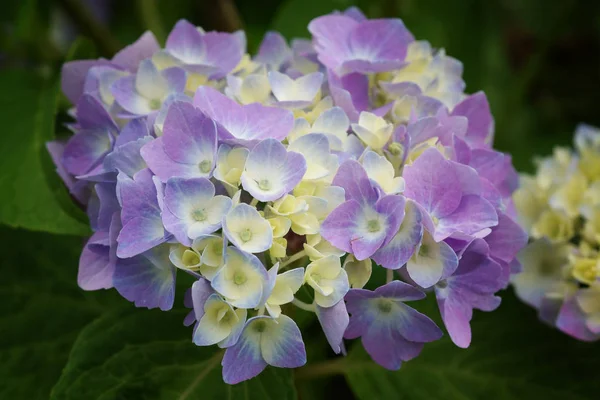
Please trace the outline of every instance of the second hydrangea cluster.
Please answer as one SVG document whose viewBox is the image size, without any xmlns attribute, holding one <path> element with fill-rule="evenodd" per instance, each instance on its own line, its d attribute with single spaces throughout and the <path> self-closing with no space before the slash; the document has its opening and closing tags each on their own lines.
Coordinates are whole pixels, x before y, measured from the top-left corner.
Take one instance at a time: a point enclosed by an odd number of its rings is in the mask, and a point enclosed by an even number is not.
<svg viewBox="0 0 600 400">
<path fill-rule="evenodd" d="M 367 20 L 357 9 L 316 18 L 308 26 L 313 40 L 293 40 L 290 47 L 280 34 L 268 32 L 256 57 L 246 55 L 244 33 L 206 32 L 183 20 L 176 24 L 162 50 L 149 32 L 111 59 L 75 61 L 63 66 L 63 91 L 75 105 L 73 135 L 66 143 L 53 142 L 48 145 L 59 171 L 75 199 L 86 205 L 94 233 L 82 252 L 78 281 L 85 290 L 113 288 L 138 307 L 172 309 L 177 271 L 193 275 L 195 281 L 186 294 L 186 305 L 192 309 L 184 323 L 194 325 L 193 342 L 200 346 L 216 345 L 226 349 L 222 363 L 224 380 L 232 384 L 254 377 L 268 365 L 289 368 L 302 366 L 307 360 L 301 332 L 289 313 L 295 306 L 315 314 L 334 353 L 345 353 L 343 339 L 359 338 L 372 359 L 390 370 L 417 356 L 425 344 L 439 339 L 443 332 L 429 317 L 413 309 L 410 304 L 433 294 L 450 337 L 460 347 L 470 346 L 470 322 L 474 308 L 490 312 L 501 303 L 495 293 L 508 285 L 510 273 L 519 269 L 515 256 L 528 239 L 515 220 L 511 197 L 519 181 L 508 156 L 492 149 L 493 121 L 484 93 L 465 95 L 461 63 L 413 37 L 399 19 Z M 372 285 L 379 269 L 388 280 L 377 288 Z M 299 300 L 301 287 L 312 300 Z"/>
<path fill-rule="evenodd" d="M 524 267 L 523 273 L 514 277 L 513 282 L 518 295 L 524 301 L 539 310 L 541 319 L 580 340 L 591 341 L 600 339 L 600 130 L 587 125 L 580 125 L 575 134 L 575 152 L 568 148 L 556 148 L 552 156 L 537 160 L 537 173 L 533 175 L 522 175 L 521 188 L 516 191 L 514 197 L 521 223 L 530 233 L 532 241 L 519 257 Z"/>
</svg>

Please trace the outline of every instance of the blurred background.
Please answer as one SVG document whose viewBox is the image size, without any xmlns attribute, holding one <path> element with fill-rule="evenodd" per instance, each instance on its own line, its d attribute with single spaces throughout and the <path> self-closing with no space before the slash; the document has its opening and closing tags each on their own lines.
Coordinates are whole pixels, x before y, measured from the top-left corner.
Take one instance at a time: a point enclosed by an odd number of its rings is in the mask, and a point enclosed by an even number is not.
<svg viewBox="0 0 600 400">
<path fill-rule="evenodd" d="M 128 306 L 112 292 L 84 293 L 75 285 L 78 257 L 87 229 L 84 214 L 73 206 L 57 177 L 43 146 L 46 141 L 64 134 L 69 103 L 56 91 L 60 68 L 65 59 L 109 57 L 150 28 L 162 44 L 174 23 L 183 17 L 207 30 L 246 30 L 249 52 L 255 52 L 266 30 L 278 30 L 288 38 L 308 37 L 307 24 L 313 17 L 351 6 L 358 6 L 370 17 L 401 17 L 417 39 L 426 39 L 463 63 L 467 92 L 486 91 L 496 122 L 496 148 L 511 154 L 519 171 L 532 170 L 532 155 L 547 155 L 555 145 L 569 145 L 576 125 L 582 121 L 600 127 L 600 1 L 555 0 L 218 0 L 20 0 L 3 2 L 0 17 L 0 110 L 3 132 L 0 136 L 0 225 L 2 277 L 0 281 L 0 399 L 34 399 L 51 397 L 80 399 L 97 398 L 82 375 L 92 365 L 101 377 L 91 382 L 114 389 L 102 398 L 174 398 L 154 387 L 135 368 L 144 368 L 144 362 L 130 369 L 109 363 L 106 354 L 117 347 L 114 339 L 96 342 L 86 336 L 102 329 L 110 330 L 110 317 L 123 312 L 119 307 Z M 571 352 L 583 352 L 578 365 L 570 358 L 543 378 L 551 387 L 553 374 L 560 375 L 564 385 L 569 369 L 583 369 L 573 382 L 579 382 L 600 369 L 583 356 L 591 349 L 535 324 L 532 329 L 550 342 L 538 355 L 557 347 L 568 357 Z M 316 398 L 329 390 L 350 398 L 350 390 L 342 378 L 309 385 L 296 385 L 302 398 Z M 179 334 L 188 338 L 192 333 L 180 326 L 181 315 L 159 322 L 150 311 L 155 340 L 170 340 Z M 535 321 L 534 313 L 510 298 L 518 311 L 498 311 L 498 320 L 523 315 L 523 320 Z M 80 348 L 90 340 L 94 343 L 95 359 L 78 359 Z M 129 346 L 139 345 L 136 332 L 117 331 Z M 569 393 L 587 399 L 578 383 L 561 398 L 572 398 Z M 324 344 L 316 341 L 309 353 L 320 359 Z M 506 347 L 499 339 L 483 349 L 486 355 L 494 354 L 493 346 Z M 72 215 L 75 221 L 66 226 L 60 220 L 61 213 Z M 121 376 L 136 376 L 135 384 L 118 383 Z M 412 379 L 425 383 L 414 366 Z M 475 328 L 484 337 L 488 328 Z M 353 389 L 357 398 L 366 393 Z M 561 393 L 547 392 L 546 399 Z M 70 50 L 77 40 L 79 44 L 76 51 Z"/>
</svg>

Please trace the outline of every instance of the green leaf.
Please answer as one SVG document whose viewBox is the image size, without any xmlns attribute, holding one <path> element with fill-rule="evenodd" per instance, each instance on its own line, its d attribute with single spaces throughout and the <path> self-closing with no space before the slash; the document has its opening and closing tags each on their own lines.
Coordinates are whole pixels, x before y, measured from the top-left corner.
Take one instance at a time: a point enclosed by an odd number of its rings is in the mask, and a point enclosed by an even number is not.
<svg viewBox="0 0 600 400">
<path fill-rule="evenodd" d="M 83 36 L 79 36 L 74 42 L 71 46 L 68 52 L 66 57 L 66 61 L 69 61 L 85 59 L 94 59 L 98 57 L 98 53 L 94 43 L 90 40 Z"/>
<path fill-rule="evenodd" d="M 151 311 L 128 307 L 123 310 L 107 314 L 86 327 L 81 333 L 74 346 L 67 365 L 51 396 L 52 400 L 83 399 L 180 399 L 270 399 L 283 400 L 296 398 L 291 369 L 268 368 L 256 378 L 234 386 L 230 386 L 222 382 L 220 362 L 224 351 L 214 347 L 197 347 L 192 342 L 192 329 L 181 324 L 186 313 L 179 310 L 169 312 Z"/>
<path fill-rule="evenodd" d="M 308 38 L 309 34 L 307 27 L 309 22 L 313 19 L 319 16 L 330 13 L 335 10 L 343 10 L 357 3 L 353 0 L 287 0 L 278 9 L 272 23 L 272 29 L 278 31 L 284 35 L 288 40 L 294 38 Z"/>
<path fill-rule="evenodd" d="M 473 324 L 473 339 L 471 347 L 465 350 L 456 347 L 447 336 L 436 342 L 426 345 L 422 353 L 415 359 L 403 364 L 399 371 L 388 371 L 371 362 L 359 342 L 352 348 L 345 373 L 348 382 L 358 399 L 391 399 L 428 400 L 432 399 L 459 400 L 483 399 L 490 400 L 527 400 L 531 399 L 560 400 L 568 399 L 577 400 L 597 399 L 600 388 L 598 373 L 600 369 L 600 346 L 596 344 L 579 342 L 541 323 L 533 310 L 520 302 L 511 292 L 504 293 L 503 303 L 497 311 L 486 313 L 475 312 Z M 428 309 L 427 315 L 437 315 L 434 300 L 424 304 Z"/>
<path fill-rule="evenodd" d="M 33 73 L 23 70 L 7 70 L 0 77 L 0 107 L 3 111 L 3 124 L 4 130 L 0 155 L 0 222 L 11 226 L 56 233 L 85 235 L 89 232 L 83 212 L 75 208 L 64 186 L 57 175 L 45 147 L 46 142 L 53 139 L 58 84 L 44 79 Z"/>
<path fill-rule="evenodd" d="M 47 399 L 67 360 L 70 349 L 82 327 L 99 315 L 106 303 L 101 304 L 98 300 L 110 297 L 111 293 L 99 293 L 92 295 L 77 288 L 76 279 L 79 252 L 83 244 L 81 238 L 23 231 L 0 227 L 0 240 L 2 244 L 2 278 L 0 282 L 0 380 L 0 399 Z"/>
</svg>

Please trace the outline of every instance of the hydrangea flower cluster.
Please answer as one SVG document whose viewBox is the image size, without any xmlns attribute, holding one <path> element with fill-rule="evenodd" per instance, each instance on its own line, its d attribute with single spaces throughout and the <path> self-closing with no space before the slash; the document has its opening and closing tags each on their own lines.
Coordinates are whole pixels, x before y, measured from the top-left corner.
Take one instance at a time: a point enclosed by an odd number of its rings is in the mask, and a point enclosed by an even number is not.
<svg viewBox="0 0 600 400">
<path fill-rule="evenodd" d="M 514 194 L 514 201 L 518 211 L 519 221 L 529 233 L 532 241 L 518 256 L 523 266 L 523 272 L 512 279 L 517 294 L 523 301 L 537 309 L 541 319 L 577 339 L 591 341 L 600 340 L 600 130 L 587 125 L 580 125 L 575 132 L 575 150 L 559 147 L 555 149 L 552 156 L 536 160 L 537 170 L 535 175 L 521 175 L 521 186 Z"/>
<path fill-rule="evenodd" d="M 356 9 L 315 18 L 308 26 L 313 40 L 293 40 L 290 47 L 279 33 L 268 32 L 254 58 L 246 54 L 244 33 L 206 32 L 184 20 L 177 23 L 162 50 L 150 32 L 112 58 L 70 62 L 63 67 L 63 91 L 76 106 L 73 112 L 76 122 L 70 126 L 75 134 L 65 143 L 48 144 L 60 173 L 75 199 L 86 205 L 94 233 L 81 254 L 78 283 L 85 290 L 113 288 L 138 307 L 171 309 L 174 301 L 176 273 L 183 270 L 196 280 L 186 294 L 186 305 L 192 309 L 184 323 L 193 326 L 193 342 L 199 346 L 216 345 L 226 350 L 222 363 L 224 381 L 235 383 L 254 377 L 268 365 L 289 368 L 305 365 L 306 353 L 300 329 L 290 316 L 295 307 L 315 314 L 334 353 L 345 353 L 343 339 L 359 338 L 374 361 L 391 370 L 418 355 L 425 343 L 439 339 L 443 333 L 429 317 L 413 309 L 409 303 L 434 294 L 449 335 L 458 346 L 467 347 L 471 340 L 470 322 L 473 309 L 491 311 L 501 303 L 495 293 L 508 285 L 510 273 L 516 269 L 515 254 L 526 244 L 526 235 L 516 222 L 511 197 L 519 180 L 509 157 L 492 149 L 493 121 L 484 93 L 465 95 L 461 63 L 413 37 L 399 19 L 368 20 Z M 300 300 L 300 288 L 312 300 Z"/>
</svg>

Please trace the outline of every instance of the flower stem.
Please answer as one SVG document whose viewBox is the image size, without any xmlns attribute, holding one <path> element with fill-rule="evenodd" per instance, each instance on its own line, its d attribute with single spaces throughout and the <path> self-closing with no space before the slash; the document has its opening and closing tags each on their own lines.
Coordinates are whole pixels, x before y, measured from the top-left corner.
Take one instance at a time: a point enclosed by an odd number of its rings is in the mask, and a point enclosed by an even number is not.
<svg viewBox="0 0 600 400">
<path fill-rule="evenodd" d="M 293 304 L 299 308 L 310 312 L 316 312 L 316 309 L 314 304 L 309 304 L 302 301 L 296 298 L 295 297 L 292 301 L 292 305 Z"/>
<path fill-rule="evenodd" d="M 202 2 L 206 4 L 203 10 L 209 21 L 211 22 L 213 29 L 224 31 L 233 32 L 242 28 L 243 27 L 243 23 L 237 8 L 233 0 L 217 0 L 219 1 Z"/>
<path fill-rule="evenodd" d="M 259 201 L 257 198 L 253 198 L 252 202 L 251 200 L 250 206 L 255 207 L 256 207 Z"/>
<path fill-rule="evenodd" d="M 82 33 L 91 38 L 98 47 L 103 56 L 111 57 L 119 50 L 121 46 L 108 28 L 97 20 L 87 7 L 79 0 L 58 0 L 57 2 L 71 19 Z"/>
<path fill-rule="evenodd" d="M 281 269 L 304 257 L 306 256 L 306 254 L 305 250 L 301 250 L 288 258 L 286 261 L 281 263 L 279 267 Z"/>
<path fill-rule="evenodd" d="M 393 281 L 394 277 L 393 276 L 393 272 L 395 272 L 391 269 L 387 269 L 386 274 L 386 283 L 389 283 Z"/>
<path fill-rule="evenodd" d="M 295 370 L 295 378 L 299 380 L 308 380 L 316 378 L 324 377 L 343 374 L 347 369 L 349 365 L 347 357 L 343 357 L 302 367 Z"/>
<path fill-rule="evenodd" d="M 160 12 L 157 5 L 157 0 L 137 0 L 137 9 L 144 26 L 153 33 L 159 42 L 163 45 L 166 38 L 166 33 L 160 16 Z"/>
<path fill-rule="evenodd" d="M 202 277 L 202 275 L 194 271 L 187 269 L 183 269 L 183 271 L 187 273 L 196 279 L 198 279 Z"/>
</svg>

